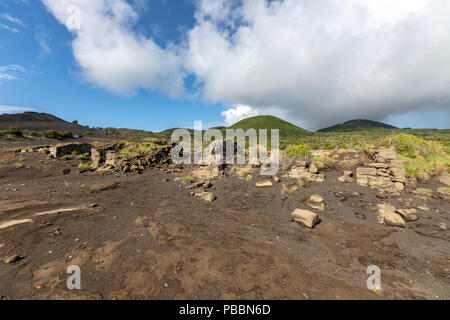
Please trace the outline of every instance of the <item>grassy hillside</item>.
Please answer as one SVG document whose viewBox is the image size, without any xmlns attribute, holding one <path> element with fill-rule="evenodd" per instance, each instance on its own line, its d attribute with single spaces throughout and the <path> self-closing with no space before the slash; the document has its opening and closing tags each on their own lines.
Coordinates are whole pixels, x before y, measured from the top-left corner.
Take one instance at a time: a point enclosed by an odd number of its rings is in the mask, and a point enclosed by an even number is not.
<svg viewBox="0 0 450 320">
<path fill-rule="evenodd" d="M 280 137 L 296 137 L 308 135 L 311 135 L 312 133 L 306 130 L 296 126 L 288 122 L 273 116 L 257 116 L 242 120 L 228 128 L 233 129 L 240 129 L 247 130 L 251 128 L 258 130 L 261 129 L 280 129 Z"/>
<path fill-rule="evenodd" d="M 358 120 L 351 120 L 344 123 L 325 128 L 318 130 L 318 132 L 347 132 L 362 131 L 376 129 L 396 129 L 396 127 L 380 122 L 369 120 L 356 119 Z"/>
</svg>

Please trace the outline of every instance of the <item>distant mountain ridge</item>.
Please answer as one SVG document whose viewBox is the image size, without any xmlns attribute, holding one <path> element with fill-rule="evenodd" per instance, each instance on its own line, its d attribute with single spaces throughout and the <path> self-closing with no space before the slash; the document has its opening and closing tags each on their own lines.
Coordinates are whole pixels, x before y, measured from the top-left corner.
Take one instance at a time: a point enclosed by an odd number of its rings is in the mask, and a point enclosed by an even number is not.
<svg viewBox="0 0 450 320">
<path fill-rule="evenodd" d="M 44 121 L 49 121 L 47 122 L 54 121 L 65 121 L 50 114 L 33 112 L 23 112 L 25 113 L 11 114 L 4 114 L 0 115 L 0 122 L 13 122 Z"/>
<path fill-rule="evenodd" d="M 67 131 L 71 132 L 74 134 L 81 134 L 89 130 L 89 127 L 80 125 L 76 123 L 68 122 L 50 114 L 33 112 L 23 112 L 25 113 L 11 114 L 4 114 L 0 115 L 0 130 L 7 130 L 12 126 L 16 126 L 23 130 L 35 131 L 54 130 L 62 132 Z"/>
<path fill-rule="evenodd" d="M 317 132 L 343 132 L 360 131 L 378 129 L 398 129 L 391 125 L 371 120 L 361 119 L 356 119 L 352 120 L 346 122 L 318 130 Z"/>
</svg>

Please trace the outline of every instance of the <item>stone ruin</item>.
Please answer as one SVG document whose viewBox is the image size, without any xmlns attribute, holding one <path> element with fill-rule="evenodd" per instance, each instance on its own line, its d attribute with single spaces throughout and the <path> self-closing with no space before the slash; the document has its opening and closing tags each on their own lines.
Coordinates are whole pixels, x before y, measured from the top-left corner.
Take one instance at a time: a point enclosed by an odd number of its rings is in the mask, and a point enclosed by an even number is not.
<svg viewBox="0 0 450 320">
<path fill-rule="evenodd" d="M 356 173 L 357 183 L 362 186 L 369 186 L 375 188 L 394 188 L 398 191 L 404 191 L 406 180 L 406 173 L 402 165 L 402 161 L 397 159 L 396 153 L 394 150 L 382 148 L 375 151 L 374 162 L 368 164 L 364 167 L 358 167 Z"/>
<path fill-rule="evenodd" d="M 297 160 L 290 168 L 287 172 L 283 177 L 288 178 L 305 179 L 311 182 L 325 182 L 325 174 L 320 174 L 319 170 L 313 161 Z"/>
<path fill-rule="evenodd" d="M 86 143 L 68 143 L 70 144 L 66 144 L 54 146 L 49 149 L 51 155 L 56 158 L 61 157 L 75 153 L 80 154 L 91 154 L 91 149 L 94 147 L 90 144 Z"/>
<path fill-rule="evenodd" d="M 120 152 L 124 145 L 120 143 L 112 143 L 93 148 L 91 154 L 92 168 L 97 170 L 99 172 L 108 172 L 113 171 L 127 173 L 133 172 L 138 173 L 142 173 L 146 168 L 161 164 L 168 164 L 172 163 L 171 156 L 172 149 L 175 144 L 169 144 L 168 142 L 160 140 L 154 142 L 158 147 L 148 153 L 136 155 L 121 155 Z"/>
<path fill-rule="evenodd" d="M 215 162 L 219 162 L 223 166 L 228 161 L 232 161 L 236 155 L 240 154 L 241 155 L 245 155 L 245 152 L 239 147 L 237 143 L 230 140 L 226 140 L 220 139 L 221 140 L 216 140 L 212 142 L 207 146 L 203 152 L 203 160 L 198 164 L 203 165 L 208 165 L 215 164 Z M 227 150 L 233 150 L 233 154 L 227 154 Z"/>
</svg>

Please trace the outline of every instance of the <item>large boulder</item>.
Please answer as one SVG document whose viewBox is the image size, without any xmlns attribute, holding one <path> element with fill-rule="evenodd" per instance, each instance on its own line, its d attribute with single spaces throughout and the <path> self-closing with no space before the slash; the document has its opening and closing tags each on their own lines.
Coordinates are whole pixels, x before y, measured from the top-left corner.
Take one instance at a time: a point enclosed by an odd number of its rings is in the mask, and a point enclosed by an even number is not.
<svg viewBox="0 0 450 320">
<path fill-rule="evenodd" d="M 317 214 L 311 211 L 307 210 L 295 209 L 291 214 L 291 219 L 296 222 L 300 224 L 309 228 L 313 228 L 318 222 L 319 224 L 319 219 Z"/>
<path fill-rule="evenodd" d="M 380 223 L 385 225 L 388 226 L 405 227 L 406 225 L 405 221 L 402 217 L 402 216 L 396 213 L 396 209 L 394 206 L 386 204 L 379 204 L 378 207 L 378 219 Z"/>
</svg>

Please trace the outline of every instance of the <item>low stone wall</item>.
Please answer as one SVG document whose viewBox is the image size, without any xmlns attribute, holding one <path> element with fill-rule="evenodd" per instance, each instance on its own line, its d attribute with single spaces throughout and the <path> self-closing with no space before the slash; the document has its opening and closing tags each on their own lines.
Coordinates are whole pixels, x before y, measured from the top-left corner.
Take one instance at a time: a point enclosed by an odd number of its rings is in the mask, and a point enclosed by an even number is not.
<svg viewBox="0 0 450 320">
<path fill-rule="evenodd" d="M 174 145 L 161 141 L 158 148 L 148 153 L 135 156 L 120 156 L 120 151 L 123 145 L 119 143 L 114 143 L 101 146 L 92 149 L 91 157 L 93 169 L 97 169 L 101 172 L 116 171 L 127 173 L 131 172 L 142 173 L 147 167 L 151 167 L 158 164 L 172 163 L 171 158 L 171 152 Z"/>
<path fill-rule="evenodd" d="M 369 164 L 364 167 L 357 168 L 356 176 L 358 185 L 379 188 L 386 188 L 395 187 L 396 190 L 403 191 L 405 187 L 406 179 L 406 173 L 403 167 L 401 160 L 398 160 L 395 151 L 390 149 L 377 149 L 374 158 L 375 162 Z"/>
<path fill-rule="evenodd" d="M 49 151 L 52 156 L 56 158 L 61 157 L 72 154 L 75 152 L 79 154 L 87 154 L 85 153 L 91 154 L 91 150 L 93 147 L 93 145 L 85 143 L 72 143 L 68 144 L 60 145 L 52 147 L 51 147 Z"/>
</svg>

